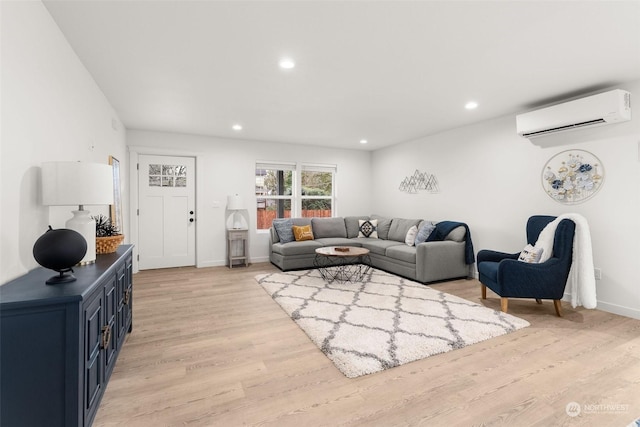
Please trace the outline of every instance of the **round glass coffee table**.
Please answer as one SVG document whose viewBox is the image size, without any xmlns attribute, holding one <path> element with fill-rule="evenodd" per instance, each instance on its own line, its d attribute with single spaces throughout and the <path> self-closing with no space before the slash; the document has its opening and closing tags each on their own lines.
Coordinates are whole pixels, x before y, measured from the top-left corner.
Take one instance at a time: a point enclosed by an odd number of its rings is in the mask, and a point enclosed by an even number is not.
<svg viewBox="0 0 640 427">
<path fill-rule="evenodd" d="M 359 247 L 343 246 L 332 246 L 315 249 L 316 254 L 314 260 L 314 265 L 319 271 L 323 279 L 329 283 L 361 282 L 371 268 L 371 262 L 368 249 Z"/>
</svg>

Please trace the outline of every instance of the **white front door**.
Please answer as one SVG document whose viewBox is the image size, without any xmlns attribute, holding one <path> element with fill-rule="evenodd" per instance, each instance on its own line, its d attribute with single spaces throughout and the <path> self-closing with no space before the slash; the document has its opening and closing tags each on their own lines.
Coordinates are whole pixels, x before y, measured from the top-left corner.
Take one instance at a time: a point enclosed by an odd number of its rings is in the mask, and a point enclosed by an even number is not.
<svg viewBox="0 0 640 427">
<path fill-rule="evenodd" d="M 138 190 L 139 204 L 138 223 L 139 237 L 138 242 L 139 270 L 195 265 L 195 159 L 191 157 L 140 155 L 138 171 Z"/>
</svg>

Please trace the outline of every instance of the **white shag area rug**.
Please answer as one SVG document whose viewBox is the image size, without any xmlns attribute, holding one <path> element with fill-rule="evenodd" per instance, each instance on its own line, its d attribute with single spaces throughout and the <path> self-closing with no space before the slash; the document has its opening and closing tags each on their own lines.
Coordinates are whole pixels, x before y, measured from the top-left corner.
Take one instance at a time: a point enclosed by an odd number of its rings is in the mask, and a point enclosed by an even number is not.
<svg viewBox="0 0 640 427">
<path fill-rule="evenodd" d="M 330 285 L 324 281 L 317 270 L 305 270 L 264 274 L 254 277 L 260 284 L 346 377 L 352 378 L 384 370 L 433 355 L 446 352 L 521 329 L 530 325 L 525 320 L 431 288 L 425 285 L 372 268 L 361 282 L 340 284 L 335 282 Z"/>
</svg>

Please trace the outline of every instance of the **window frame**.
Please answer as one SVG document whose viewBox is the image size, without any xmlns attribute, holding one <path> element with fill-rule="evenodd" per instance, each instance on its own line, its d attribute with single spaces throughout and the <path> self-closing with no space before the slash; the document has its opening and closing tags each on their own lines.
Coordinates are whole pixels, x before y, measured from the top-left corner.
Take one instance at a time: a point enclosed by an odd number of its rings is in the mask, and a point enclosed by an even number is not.
<svg viewBox="0 0 640 427">
<path fill-rule="evenodd" d="M 291 208 L 290 211 L 290 216 L 295 217 L 295 197 L 297 185 L 297 163 L 268 161 L 255 161 L 254 177 L 257 181 L 257 170 L 274 171 L 291 171 L 292 175 L 291 180 L 291 195 L 282 194 L 284 195 L 258 195 L 258 186 L 256 181 L 255 186 L 255 204 L 254 204 L 256 211 L 256 230 L 259 232 L 267 232 L 270 228 L 258 228 L 258 216 L 257 212 L 258 208 L 258 200 L 262 199 L 269 200 L 289 200 Z M 277 213 L 275 218 L 278 218 Z"/>
<path fill-rule="evenodd" d="M 298 186 L 299 190 L 298 194 L 299 198 L 298 206 L 299 206 L 299 216 L 301 216 L 303 212 L 303 202 L 306 200 L 329 200 L 331 205 L 331 217 L 336 217 L 335 206 L 335 192 L 337 165 L 318 164 L 308 163 L 303 163 L 299 165 L 300 174 L 298 174 L 300 182 Z M 302 194 L 303 187 L 302 184 L 302 176 L 305 171 L 312 172 L 320 172 L 331 173 L 332 178 L 331 185 L 331 196 L 311 196 Z"/>
<path fill-rule="evenodd" d="M 290 200 L 291 209 L 289 214 L 293 218 L 302 216 L 302 206 L 304 200 L 329 200 L 331 204 L 331 217 L 337 217 L 337 190 L 336 185 L 337 165 L 325 164 L 319 164 L 303 162 L 256 161 L 255 166 L 254 175 L 257 179 L 257 170 L 280 170 L 292 172 L 291 187 L 291 195 L 257 195 L 258 186 L 256 181 L 255 201 L 256 217 L 256 232 L 268 232 L 269 228 L 258 228 L 258 216 L 257 212 L 259 199 L 277 200 Z M 310 196 L 302 195 L 302 173 L 305 171 L 320 172 L 328 172 L 332 174 L 331 192 L 331 196 Z"/>
</svg>

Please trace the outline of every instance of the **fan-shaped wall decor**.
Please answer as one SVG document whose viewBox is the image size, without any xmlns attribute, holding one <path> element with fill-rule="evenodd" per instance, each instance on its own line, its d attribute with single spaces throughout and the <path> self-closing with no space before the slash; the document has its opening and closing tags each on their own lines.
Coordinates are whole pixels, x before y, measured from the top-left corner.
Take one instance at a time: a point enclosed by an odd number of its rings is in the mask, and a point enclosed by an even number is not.
<svg viewBox="0 0 640 427">
<path fill-rule="evenodd" d="M 546 193 L 556 201 L 566 204 L 577 204 L 592 198 L 602 186 L 604 179 L 604 169 L 599 159 L 591 153 L 583 150 L 568 150 L 559 153 L 552 157 L 544 166 L 542 172 L 542 186 Z"/>
</svg>

